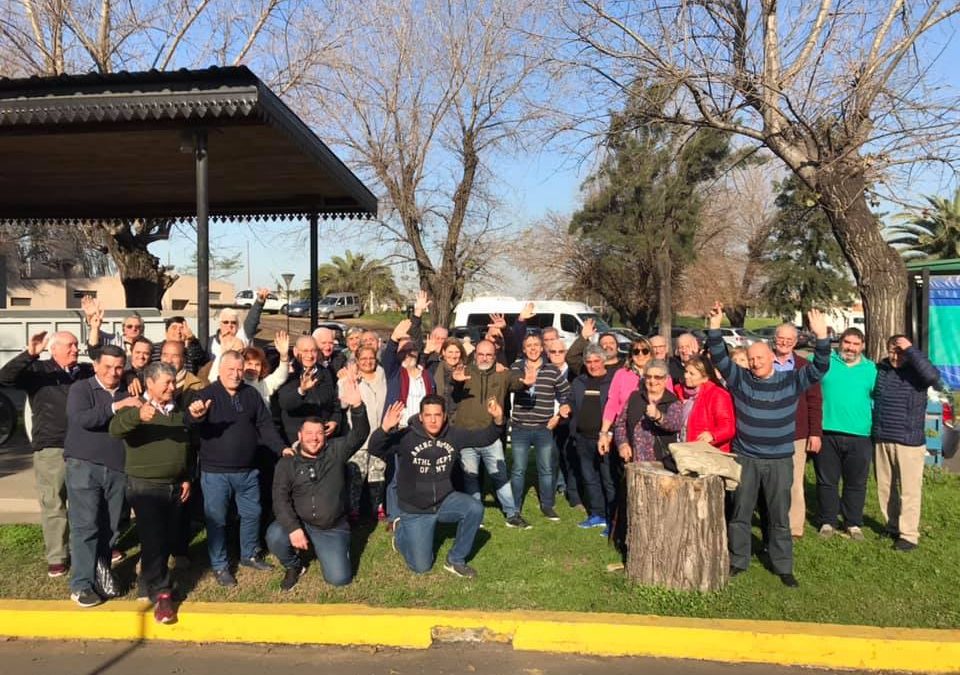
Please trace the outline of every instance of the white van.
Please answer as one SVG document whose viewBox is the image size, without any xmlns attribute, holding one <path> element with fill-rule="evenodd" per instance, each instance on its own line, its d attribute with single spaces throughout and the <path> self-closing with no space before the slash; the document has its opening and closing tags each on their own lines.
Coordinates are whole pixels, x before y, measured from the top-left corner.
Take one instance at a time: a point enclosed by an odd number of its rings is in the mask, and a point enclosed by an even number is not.
<svg viewBox="0 0 960 675">
<path fill-rule="evenodd" d="M 476 299 L 458 304 L 454 312 L 454 328 L 480 328 L 480 334 L 484 333 L 490 321 L 489 314 L 503 314 L 508 326 L 512 326 L 518 317 L 521 310 L 529 302 L 533 302 L 536 315 L 528 321 L 528 328 L 540 330 L 547 327 L 555 327 L 569 348 L 580 332 L 585 320 L 594 319 L 598 333 L 610 331 L 610 326 L 590 307 L 584 303 L 559 300 L 519 300 L 512 297 L 478 297 Z M 630 344 L 629 338 L 615 332 L 621 352 L 628 351 Z"/>
</svg>

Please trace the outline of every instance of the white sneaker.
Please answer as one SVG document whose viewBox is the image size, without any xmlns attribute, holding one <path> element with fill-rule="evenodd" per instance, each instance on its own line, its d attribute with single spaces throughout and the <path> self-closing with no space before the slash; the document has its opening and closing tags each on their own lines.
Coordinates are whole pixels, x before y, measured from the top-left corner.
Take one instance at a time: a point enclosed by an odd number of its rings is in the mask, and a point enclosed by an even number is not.
<svg viewBox="0 0 960 675">
<path fill-rule="evenodd" d="M 822 524 L 819 530 L 819 534 L 820 538 L 825 539 L 829 539 L 834 535 L 836 531 L 831 525 L 827 524 Z"/>
<path fill-rule="evenodd" d="M 851 539 L 855 541 L 864 541 L 864 536 L 860 527 L 855 526 L 847 527 L 847 532 Z"/>
</svg>

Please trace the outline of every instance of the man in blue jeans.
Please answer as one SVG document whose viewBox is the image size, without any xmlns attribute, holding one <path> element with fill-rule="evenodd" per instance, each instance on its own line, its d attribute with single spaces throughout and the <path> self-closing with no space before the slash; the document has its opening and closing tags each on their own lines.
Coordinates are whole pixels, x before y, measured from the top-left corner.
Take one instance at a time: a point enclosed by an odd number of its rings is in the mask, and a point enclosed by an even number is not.
<svg viewBox="0 0 960 675">
<path fill-rule="evenodd" d="M 553 422 L 555 401 L 561 404 L 558 413 L 561 418 L 569 417 L 570 407 L 568 403 L 570 388 L 568 380 L 553 364 L 542 362 L 543 345 L 540 336 L 528 335 L 523 342 L 523 357 L 517 360 L 511 367 L 512 372 L 527 382 L 534 382 L 515 394 L 511 422 L 511 445 L 513 457 L 511 472 L 512 493 L 518 509 L 522 509 L 529 449 L 532 445 L 535 450 L 539 489 L 540 509 L 543 516 L 550 521 L 561 520 L 554 509 L 555 499 L 554 468 L 557 462 L 552 428 L 557 424 Z"/>
<path fill-rule="evenodd" d="M 335 587 L 351 583 L 352 575 L 350 560 L 350 529 L 347 519 L 347 496 L 346 463 L 366 441 L 370 426 L 356 380 L 347 377 L 341 386 L 341 403 L 350 408 L 350 429 L 347 435 L 326 442 L 324 422 L 321 418 L 306 418 L 299 430 L 293 456 L 282 458 L 276 468 L 273 484 L 273 502 L 276 519 L 266 531 L 267 548 L 280 560 L 286 571 L 280 587 L 284 591 L 292 589 L 306 569 L 301 555 L 312 545 L 326 582 Z"/>
<path fill-rule="evenodd" d="M 503 420 L 503 409 L 493 398 L 487 401 L 487 410 L 494 422 L 483 429 L 474 431 L 450 428 L 446 422 L 445 400 L 440 396 L 431 393 L 421 400 L 419 416 L 411 417 L 407 427 L 399 430 L 399 424 L 404 414 L 404 404 L 398 401 L 386 409 L 381 426 L 371 436 L 368 443 L 368 453 L 383 458 L 392 453 L 396 455 L 396 505 L 394 522 L 394 546 L 401 554 L 412 571 L 419 574 L 429 571 L 434 563 L 434 533 L 437 522 L 458 524 L 455 540 L 443 568 L 459 577 L 474 578 L 477 572 L 465 562 L 483 518 L 484 509 L 479 501 L 466 494 L 454 491 L 451 475 L 461 449 L 465 447 L 485 447 L 499 437 Z"/>
<path fill-rule="evenodd" d="M 210 562 L 218 584 L 229 588 L 238 584 L 229 568 L 225 540 L 226 521 L 230 502 L 235 501 L 240 518 L 240 565 L 258 570 L 269 570 L 274 568 L 262 559 L 258 546 L 261 507 L 260 502 L 259 472 L 256 468 L 255 459 L 258 441 L 278 454 L 293 455 L 293 450 L 286 446 L 273 424 L 270 413 L 259 392 L 243 380 L 243 359 L 240 353 L 230 349 L 221 356 L 217 381 L 199 392 L 187 410 L 186 425 L 197 427 L 200 440 L 201 483 Z"/>
</svg>

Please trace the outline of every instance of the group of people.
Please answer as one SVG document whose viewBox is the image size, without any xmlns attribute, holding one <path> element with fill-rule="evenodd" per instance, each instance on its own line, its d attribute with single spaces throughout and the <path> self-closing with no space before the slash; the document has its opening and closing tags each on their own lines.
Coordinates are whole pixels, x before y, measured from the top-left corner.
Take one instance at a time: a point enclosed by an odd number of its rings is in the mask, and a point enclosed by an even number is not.
<svg viewBox="0 0 960 675">
<path fill-rule="evenodd" d="M 788 586 L 794 586 L 792 543 L 804 530 L 803 472 L 808 455 L 816 467 L 820 536 L 829 537 L 843 526 L 851 539 L 861 539 L 866 477 L 874 454 L 882 511 L 899 550 L 912 550 L 918 542 L 926 388 L 937 381 L 937 369 L 901 335 L 889 338 L 889 358 L 876 365 L 863 356 L 864 336 L 854 327 L 842 333 L 838 352 L 831 353 L 824 317 L 814 310 L 808 319 L 817 339 L 812 362 L 795 353 L 797 329 L 788 323 L 778 327 L 773 347 L 757 342 L 742 354 L 729 354 L 720 336 L 721 306 L 711 309 L 705 350 L 690 333 L 678 337 L 673 356 L 663 336 L 637 339 L 622 360 L 614 334 L 598 334 L 591 320 L 569 348 L 555 329 L 527 330 L 536 308 L 529 303 L 510 327 L 501 315 L 491 315 L 487 333 L 477 343 L 453 338 L 439 325 L 424 336 L 422 320 L 431 303 L 424 292 L 384 343 L 375 332 L 349 329 L 344 350 L 335 350 L 335 334 L 325 327 L 292 340 L 279 330 L 270 354 L 252 344 L 267 291 L 261 291 L 241 326 L 237 311 L 223 309 L 217 332 L 202 346 L 182 316 L 167 319 L 165 339 L 154 344 L 143 336 L 143 320 L 133 312 L 117 336 L 102 331 L 103 310 L 91 299 L 83 302 L 89 328 L 85 349 L 93 363 L 79 363 L 79 340 L 69 332 L 33 335 L 26 350 L 0 369 L 0 383 L 25 389 L 33 418 L 32 440 L 48 575 L 70 575 L 71 598 L 83 608 L 100 604 L 106 596 L 98 581 L 98 567 L 124 558 L 116 546 L 132 508 L 141 547 L 139 592 L 153 603 L 157 622 L 177 620 L 168 561 L 189 565 L 190 513 L 202 513 L 210 564 L 217 584 L 236 586 L 228 555 L 227 531 L 234 510 L 239 521 L 239 565 L 269 571 L 264 545 L 283 566 L 282 590 L 292 589 L 305 571 L 311 548 L 327 583 L 340 586 L 351 582 L 350 528 L 365 514 L 388 523 L 396 549 L 415 574 L 433 569 L 436 523 L 456 523 L 455 539 L 442 567 L 460 577 L 476 576 L 468 561 L 483 520 L 481 466 L 489 479 L 508 528 L 531 528 L 522 514 L 529 452 L 534 449 L 539 512 L 546 521 L 560 521 L 554 504 L 558 493 L 585 512 L 579 528 L 597 529 L 623 547 L 625 463 L 664 460 L 673 441 L 697 441 L 738 456 L 742 478 L 730 504 L 728 530 L 733 575 L 749 566 L 751 518 L 762 492 L 770 566 Z M 513 458 L 508 468 L 504 447 L 508 436 Z"/>
</svg>

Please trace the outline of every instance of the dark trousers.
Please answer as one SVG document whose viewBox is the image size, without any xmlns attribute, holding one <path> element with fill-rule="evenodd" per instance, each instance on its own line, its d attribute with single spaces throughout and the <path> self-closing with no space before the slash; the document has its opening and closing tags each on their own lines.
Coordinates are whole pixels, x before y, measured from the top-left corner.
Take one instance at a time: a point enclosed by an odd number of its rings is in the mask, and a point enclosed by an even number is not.
<svg viewBox="0 0 960 675">
<path fill-rule="evenodd" d="M 180 497 L 181 489 L 180 484 L 159 483 L 128 476 L 126 487 L 127 500 L 136 513 L 136 527 L 141 546 L 140 573 L 138 583 L 139 595 L 155 601 L 157 594 L 171 592 L 171 582 L 168 567 L 168 561 L 178 539 L 181 506 Z"/>
<path fill-rule="evenodd" d="M 598 452 L 598 443 L 596 439 L 589 439 L 578 436 L 574 439 L 579 460 L 581 477 L 581 486 L 591 516 L 598 516 L 608 520 L 612 517 L 616 501 L 615 486 L 611 470 L 611 454 L 601 457 Z"/>
<path fill-rule="evenodd" d="M 771 565 L 776 574 L 793 573 L 792 539 L 789 522 L 790 494 L 793 478 L 793 457 L 770 459 L 749 457 L 741 454 L 737 459 L 741 467 L 741 482 L 734 495 L 733 509 L 728 525 L 728 541 L 731 565 L 740 569 L 747 569 L 750 561 L 752 540 L 751 531 L 752 516 L 757 504 L 758 494 L 762 487 L 767 514 L 768 552 Z"/>
<path fill-rule="evenodd" d="M 825 431 L 822 440 L 821 451 L 813 456 L 816 475 L 819 521 L 821 525 L 826 524 L 835 528 L 839 527 L 839 516 L 842 515 L 845 527 L 862 527 L 867 483 L 873 451 L 872 438 Z M 841 479 L 843 484 L 842 497 L 840 493 Z"/>
<path fill-rule="evenodd" d="M 557 450 L 558 465 L 556 470 L 558 490 L 562 491 L 569 505 L 575 507 L 583 503 L 582 489 L 583 490 L 579 458 L 575 444 L 569 433 L 569 424 L 560 424 L 553 431 L 554 439 Z"/>
</svg>

